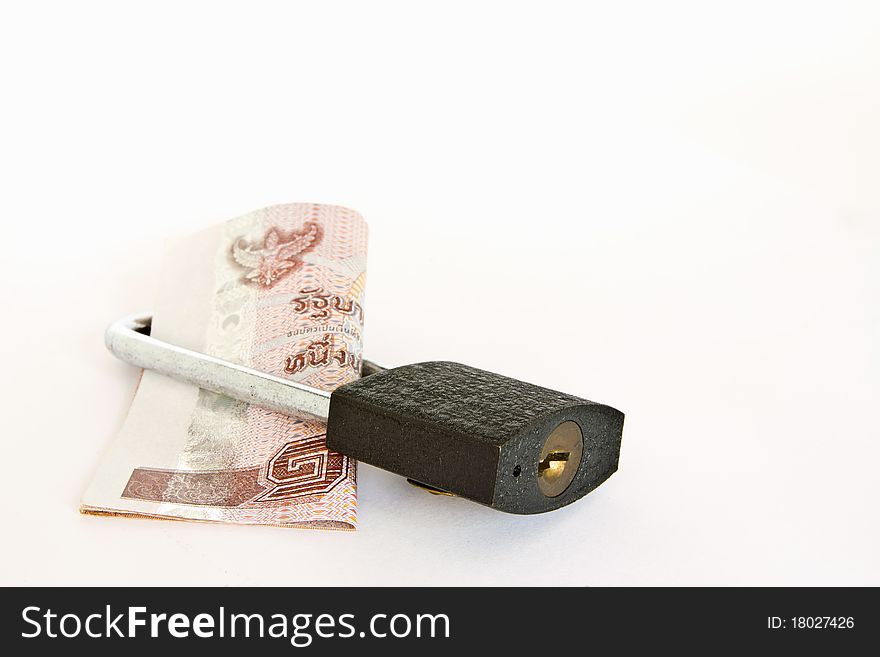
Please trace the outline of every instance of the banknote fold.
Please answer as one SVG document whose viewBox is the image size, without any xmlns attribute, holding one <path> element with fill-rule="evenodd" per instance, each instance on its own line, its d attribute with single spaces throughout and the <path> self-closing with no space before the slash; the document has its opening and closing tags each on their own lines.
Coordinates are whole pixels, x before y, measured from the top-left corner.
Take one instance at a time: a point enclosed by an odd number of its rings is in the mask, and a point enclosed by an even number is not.
<svg viewBox="0 0 880 657">
<path fill-rule="evenodd" d="M 311 204 L 291 204 L 270 207 L 227 222 L 181 241 L 166 255 L 151 333 L 159 339 L 329 391 L 358 377 L 361 368 L 367 228 L 359 214 L 343 207 Z M 102 460 L 81 504 L 84 513 L 334 529 L 356 528 L 356 462 L 326 448 L 324 423 L 283 415 L 146 371 L 122 428 Z"/>
</svg>

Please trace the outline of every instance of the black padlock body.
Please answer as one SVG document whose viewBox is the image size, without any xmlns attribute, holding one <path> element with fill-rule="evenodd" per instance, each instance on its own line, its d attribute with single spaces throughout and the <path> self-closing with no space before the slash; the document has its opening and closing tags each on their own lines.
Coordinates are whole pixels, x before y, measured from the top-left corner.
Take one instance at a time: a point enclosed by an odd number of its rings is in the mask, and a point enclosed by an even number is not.
<svg viewBox="0 0 880 657">
<path fill-rule="evenodd" d="M 614 408 L 489 372 L 452 362 L 427 362 L 386 370 L 337 388 L 332 394 L 327 431 L 328 448 L 434 487 L 507 512 L 523 514 L 547 512 L 575 501 L 603 482 L 617 470 L 624 415 Z M 566 420 L 576 422 L 583 435 L 583 455 L 573 480 L 561 494 L 548 498 L 538 487 L 540 453 L 550 432 Z"/>
</svg>

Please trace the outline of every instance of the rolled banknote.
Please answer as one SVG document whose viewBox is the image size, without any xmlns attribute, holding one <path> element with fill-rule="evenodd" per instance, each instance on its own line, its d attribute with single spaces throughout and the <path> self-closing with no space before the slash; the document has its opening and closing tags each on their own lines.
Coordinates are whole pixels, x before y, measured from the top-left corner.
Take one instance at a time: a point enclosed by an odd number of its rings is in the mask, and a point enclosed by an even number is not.
<svg viewBox="0 0 880 657">
<path fill-rule="evenodd" d="M 186 239 L 169 251 L 163 266 L 160 293 L 153 316 L 152 335 L 162 340 L 329 391 L 358 377 L 361 365 L 367 226 L 358 213 L 335 205 L 291 204 L 271 207 L 237 218 Z M 356 463 L 350 458 L 327 450 L 323 423 L 282 415 L 149 372 L 143 374 L 123 427 L 104 457 L 82 500 L 83 513 L 353 530 L 356 525 Z"/>
</svg>

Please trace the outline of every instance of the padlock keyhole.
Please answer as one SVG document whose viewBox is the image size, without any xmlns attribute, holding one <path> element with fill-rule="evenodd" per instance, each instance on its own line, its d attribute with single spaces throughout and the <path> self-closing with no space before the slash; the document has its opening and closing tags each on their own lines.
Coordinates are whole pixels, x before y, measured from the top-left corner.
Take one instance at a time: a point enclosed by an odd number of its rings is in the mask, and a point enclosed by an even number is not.
<svg viewBox="0 0 880 657">
<path fill-rule="evenodd" d="M 571 484 L 580 468 L 583 455 L 583 435 L 579 425 L 573 421 L 565 421 L 558 425 L 546 438 L 537 460 L 537 484 L 540 491 L 547 497 L 555 497 L 562 494 Z"/>
<path fill-rule="evenodd" d="M 544 459 L 539 462 L 538 467 L 538 475 L 544 477 L 549 481 L 556 479 L 564 473 L 570 458 L 570 452 L 558 450 L 548 453 Z"/>
</svg>

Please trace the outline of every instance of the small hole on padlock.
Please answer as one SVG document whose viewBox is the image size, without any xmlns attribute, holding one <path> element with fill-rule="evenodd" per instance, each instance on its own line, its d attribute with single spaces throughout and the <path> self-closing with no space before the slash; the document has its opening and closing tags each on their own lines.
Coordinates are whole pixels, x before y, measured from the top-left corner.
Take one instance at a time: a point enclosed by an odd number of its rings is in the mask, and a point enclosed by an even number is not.
<svg viewBox="0 0 880 657">
<path fill-rule="evenodd" d="M 522 469 L 520 465 L 516 465 L 513 470 L 513 476 L 516 477 L 520 476 Z"/>
</svg>

